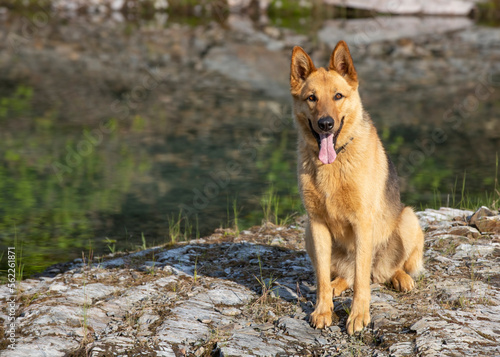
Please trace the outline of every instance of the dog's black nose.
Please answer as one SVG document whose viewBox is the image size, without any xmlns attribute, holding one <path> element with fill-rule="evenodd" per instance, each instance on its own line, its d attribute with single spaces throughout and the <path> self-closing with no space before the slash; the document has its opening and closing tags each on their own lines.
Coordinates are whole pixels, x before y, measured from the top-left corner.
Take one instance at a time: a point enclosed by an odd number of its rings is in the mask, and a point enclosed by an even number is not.
<svg viewBox="0 0 500 357">
<path fill-rule="evenodd" d="M 321 130 L 326 132 L 332 129 L 334 125 L 334 121 L 332 117 L 324 117 L 318 120 L 318 126 L 320 129 Z"/>
</svg>

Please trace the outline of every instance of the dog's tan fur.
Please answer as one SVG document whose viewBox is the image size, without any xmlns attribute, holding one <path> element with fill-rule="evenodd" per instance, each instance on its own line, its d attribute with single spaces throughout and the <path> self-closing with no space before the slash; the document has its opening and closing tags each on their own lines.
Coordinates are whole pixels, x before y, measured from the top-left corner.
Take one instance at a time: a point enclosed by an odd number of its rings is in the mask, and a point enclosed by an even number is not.
<svg viewBox="0 0 500 357">
<path fill-rule="evenodd" d="M 422 267 L 423 237 L 417 218 L 412 209 L 401 205 L 395 170 L 387 156 L 370 117 L 363 109 L 358 90 L 358 79 L 347 44 L 341 40 L 337 45 L 331 56 L 328 68 L 316 68 L 308 55 L 299 47 L 295 47 L 292 54 L 290 83 L 295 117 L 298 128 L 298 166 L 299 186 L 303 202 L 310 218 L 306 232 L 306 248 L 315 269 L 317 284 L 317 300 L 315 310 L 310 317 L 311 326 L 318 328 L 329 326 L 332 322 L 333 296 L 337 296 L 348 288 L 353 288 L 354 296 L 347 325 L 349 335 L 361 330 L 370 322 L 369 306 L 371 281 L 382 283 L 390 280 L 398 291 L 409 291 L 415 286 L 411 276 L 418 273 Z M 334 119 L 333 133 L 338 132 L 342 117 L 345 121 L 336 141 L 335 149 L 339 151 L 334 163 L 324 164 L 318 159 L 319 148 L 310 126 L 319 134 L 318 120 L 326 115 Z M 344 97 L 335 99 L 336 93 L 341 93 Z M 317 100 L 313 101 L 307 99 L 313 94 Z"/>
</svg>

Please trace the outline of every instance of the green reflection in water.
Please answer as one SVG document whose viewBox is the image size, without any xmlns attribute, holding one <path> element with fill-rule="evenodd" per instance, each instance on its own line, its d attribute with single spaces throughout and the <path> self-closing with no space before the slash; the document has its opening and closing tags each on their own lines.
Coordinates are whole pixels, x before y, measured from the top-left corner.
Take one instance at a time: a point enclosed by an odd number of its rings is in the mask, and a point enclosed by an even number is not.
<svg viewBox="0 0 500 357">
<path fill-rule="evenodd" d="M 93 127 L 69 128 L 61 124 L 61 116 L 56 109 L 50 108 L 38 113 L 33 104 L 34 89 L 19 85 L 10 95 L 4 94 L 0 100 L 0 119 L 5 129 L 1 135 L 3 143 L 0 153 L 0 223 L 2 251 L 17 239 L 22 246 L 25 277 L 52 264 L 79 257 L 92 249 L 98 255 L 114 250 L 135 249 L 143 244 L 143 235 L 148 245 L 166 243 L 177 228 L 180 233 L 190 229 L 190 237 L 208 233 L 219 225 L 232 226 L 236 210 L 240 230 L 262 222 L 265 217 L 278 222 L 296 212 L 303 213 L 296 182 L 295 130 L 292 125 L 272 134 L 258 145 L 255 161 L 246 161 L 239 156 L 235 159 L 243 168 L 207 207 L 188 220 L 178 218 L 179 204 L 193 200 L 193 189 L 203 189 L 211 172 L 224 166 L 242 136 L 257 137 L 259 126 L 228 128 L 227 132 L 219 131 L 223 145 L 209 145 L 196 139 L 195 144 L 207 149 L 206 159 L 191 163 L 197 149 L 183 136 L 169 136 L 162 145 L 135 143 L 135 136 L 142 137 L 148 125 L 148 117 L 139 113 L 132 117 L 127 134 L 121 134 L 119 121 L 111 120 L 112 133 L 77 164 L 68 166 L 67 148 L 76 148 L 85 132 L 90 133 Z M 446 144 L 449 148 L 440 147 L 416 167 L 415 171 L 402 179 L 403 201 L 417 207 L 448 205 L 470 208 L 481 203 L 490 204 L 498 197 L 491 194 L 495 183 L 495 165 L 491 142 L 484 139 L 486 156 L 476 165 L 465 159 L 467 151 L 461 144 L 463 133 L 454 133 Z M 394 126 L 381 129 L 381 138 L 396 163 L 415 149 L 415 138 L 423 134 L 417 129 Z M 53 167 L 54 160 L 68 167 L 61 182 Z M 169 153 L 174 159 L 167 162 L 155 159 L 155 155 L 161 156 Z M 484 105 L 476 115 L 488 117 L 488 109 Z M 465 188 L 462 193 L 463 174 L 467 175 Z M 0 269 L 6 269 L 4 256 Z M 238 204 L 234 211 L 232 206 L 234 199 Z M 485 188 L 491 193 L 485 196 Z"/>
</svg>

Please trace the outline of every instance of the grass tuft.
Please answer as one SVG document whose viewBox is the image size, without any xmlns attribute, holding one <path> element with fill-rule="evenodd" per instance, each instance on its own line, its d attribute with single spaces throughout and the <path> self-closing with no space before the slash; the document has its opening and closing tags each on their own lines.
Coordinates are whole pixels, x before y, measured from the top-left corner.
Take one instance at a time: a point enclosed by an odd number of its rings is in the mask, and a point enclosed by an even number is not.
<svg viewBox="0 0 500 357">
<path fill-rule="evenodd" d="M 257 299 L 257 303 L 263 304 L 267 303 L 271 298 L 272 300 L 272 295 L 271 295 L 276 288 L 272 287 L 274 283 L 275 283 L 277 279 L 272 277 L 272 273 L 269 279 L 264 279 L 263 274 L 262 266 L 262 262 L 260 256 L 260 254 L 257 254 L 257 256 L 259 264 L 259 269 L 260 273 L 258 277 L 254 275 L 255 278 L 259 284 L 261 288 L 261 296 Z"/>
<path fill-rule="evenodd" d="M 177 216 L 172 216 L 168 217 L 168 235 L 170 243 L 174 244 L 182 240 L 187 241 L 192 238 L 194 228 L 196 233 L 195 233 L 198 238 L 199 234 L 198 223 L 198 218 L 196 215 L 196 227 L 193 227 L 189 220 L 189 217 L 183 214 L 182 209 Z"/>
<path fill-rule="evenodd" d="M 483 195 L 471 195 L 467 189 L 467 174 L 465 170 L 464 172 L 460 188 L 458 185 L 459 179 L 457 175 L 454 185 L 451 189 L 451 193 L 446 195 L 446 202 L 442 201 L 443 194 L 437 189 L 433 191 L 433 207 L 438 208 L 443 206 L 462 209 L 475 210 L 483 205 L 497 210 L 500 206 L 500 190 L 498 178 L 499 158 L 497 152 L 496 157 L 495 174 L 492 192 L 485 191 Z"/>
<path fill-rule="evenodd" d="M 264 221 L 269 222 L 275 224 L 279 226 L 284 226 L 290 223 L 293 215 L 287 214 L 284 218 L 280 218 L 280 199 L 277 193 L 275 192 L 273 187 L 271 186 L 261 199 L 261 206 L 263 211 Z"/>
</svg>

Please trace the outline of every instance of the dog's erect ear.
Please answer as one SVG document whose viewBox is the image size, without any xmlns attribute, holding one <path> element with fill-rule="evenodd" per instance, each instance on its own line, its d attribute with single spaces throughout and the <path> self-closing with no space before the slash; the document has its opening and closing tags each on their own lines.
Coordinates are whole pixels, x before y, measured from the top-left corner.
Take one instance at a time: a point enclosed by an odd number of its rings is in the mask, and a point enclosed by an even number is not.
<svg viewBox="0 0 500 357">
<path fill-rule="evenodd" d="M 355 86 L 358 82 L 356 70 L 355 70 L 348 46 L 344 41 L 340 41 L 336 46 L 331 56 L 328 69 L 333 70 L 343 76 L 350 85 Z"/>
<path fill-rule="evenodd" d="M 311 59 L 305 51 L 299 46 L 295 46 L 293 49 L 291 61 L 290 81 L 290 85 L 293 90 L 297 88 L 310 74 L 316 70 L 316 69 Z"/>
</svg>

